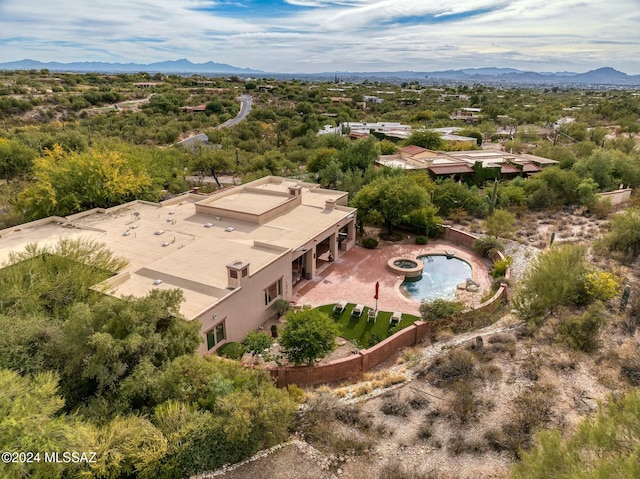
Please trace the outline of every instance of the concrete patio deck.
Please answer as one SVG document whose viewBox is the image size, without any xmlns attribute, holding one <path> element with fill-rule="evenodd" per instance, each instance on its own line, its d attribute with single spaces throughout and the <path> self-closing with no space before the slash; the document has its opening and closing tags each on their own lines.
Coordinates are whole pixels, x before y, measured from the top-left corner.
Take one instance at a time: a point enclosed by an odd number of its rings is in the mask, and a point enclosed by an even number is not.
<svg viewBox="0 0 640 479">
<path fill-rule="evenodd" d="M 457 292 L 455 297 L 470 307 L 479 306 L 482 297 L 492 288 L 485 263 L 471 251 L 447 241 L 437 240 L 425 245 L 405 244 L 382 246 L 372 250 L 356 246 L 336 260 L 314 279 L 306 282 L 294 291 L 294 299 L 298 305 L 310 304 L 314 307 L 345 300 L 351 303 L 361 303 L 369 307 L 375 307 L 375 287 L 376 281 L 380 282 L 378 305 L 378 309 L 384 311 L 396 311 L 418 315 L 419 302 L 404 296 L 400 290 L 400 285 L 404 277 L 393 273 L 387 268 L 387 261 L 394 257 L 407 255 L 412 256 L 427 254 L 445 254 L 445 250 L 455 252 L 455 256 L 468 262 L 472 268 L 472 279 L 481 286 L 477 293 Z"/>
</svg>

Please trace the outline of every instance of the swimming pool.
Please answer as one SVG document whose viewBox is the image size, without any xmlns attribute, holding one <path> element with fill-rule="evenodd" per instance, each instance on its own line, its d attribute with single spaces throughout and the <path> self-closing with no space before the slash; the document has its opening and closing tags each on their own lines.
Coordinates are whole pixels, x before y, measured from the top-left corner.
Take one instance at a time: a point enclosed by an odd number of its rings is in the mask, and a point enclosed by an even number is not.
<svg viewBox="0 0 640 479">
<path fill-rule="evenodd" d="M 444 255 L 427 255 L 418 257 L 424 264 L 422 274 L 419 278 L 409 278 L 402 282 L 401 289 L 405 295 L 419 301 L 431 302 L 435 299 L 444 299 L 451 300 L 455 299 L 455 293 L 458 284 L 465 283 L 467 279 L 472 277 L 472 267 L 465 261 L 455 257 L 449 259 Z"/>
</svg>

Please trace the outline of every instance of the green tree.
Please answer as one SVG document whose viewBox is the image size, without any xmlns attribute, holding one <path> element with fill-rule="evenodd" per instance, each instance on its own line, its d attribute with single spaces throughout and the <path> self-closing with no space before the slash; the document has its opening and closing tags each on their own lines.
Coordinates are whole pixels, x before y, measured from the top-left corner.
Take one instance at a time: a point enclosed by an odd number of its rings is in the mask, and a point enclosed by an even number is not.
<svg viewBox="0 0 640 479">
<path fill-rule="evenodd" d="M 506 238 L 510 238 L 517 229 L 517 227 L 515 223 L 516 219 L 514 214 L 502 209 L 498 209 L 489 217 L 483 222 L 483 227 L 487 235 L 492 236 L 495 238 L 501 237 Z"/>
<path fill-rule="evenodd" d="M 338 326 L 333 322 L 329 316 L 316 309 L 306 309 L 301 311 L 290 311 L 286 317 L 286 322 L 280 337 L 280 343 L 287 358 L 297 365 L 305 362 L 310 365 L 317 359 L 322 357 L 335 348 L 335 340 L 339 332 Z"/>
<path fill-rule="evenodd" d="M 263 353 L 270 348 L 273 341 L 269 335 L 263 331 L 257 332 L 252 330 L 247 333 L 244 342 L 249 352 L 251 352 L 252 356 L 255 356 Z"/>
<path fill-rule="evenodd" d="M 92 150 L 87 153 L 67 153 L 57 145 L 51 150 L 47 150 L 44 156 L 35 160 L 33 172 L 38 181 L 28 187 L 18 196 L 15 207 L 29 219 L 36 219 L 53 215 L 66 215 L 80 211 L 97 207 L 105 208 L 136 199 L 157 199 L 159 192 L 142 165 L 125 157 L 116 151 Z"/>
<path fill-rule="evenodd" d="M 68 318 L 63 326 L 63 345 L 59 353 L 63 381 L 62 385 L 65 396 L 71 405 L 75 406 L 95 396 L 110 399 L 114 408 L 124 407 L 126 412 L 131 403 L 143 403 L 148 391 L 144 382 L 154 380 L 153 368 L 162 368 L 179 356 L 193 353 L 201 341 L 198 322 L 185 321 L 178 311 L 183 297 L 180 290 L 161 291 L 155 290 L 145 297 L 117 299 L 112 297 L 105 297 L 93 304 L 78 303 L 71 308 Z M 136 389 L 128 385 L 128 404 L 119 404 L 117 400 L 120 396 L 123 381 L 136 373 Z M 146 374 L 140 374 L 143 367 L 147 367 Z"/>
<path fill-rule="evenodd" d="M 57 376 L 51 372 L 22 377 L 13 371 L 0 370 L 0 450 L 11 452 L 29 451 L 42 453 L 52 451 L 83 451 L 88 450 L 87 446 L 92 444 L 91 430 L 76 417 L 60 414 L 65 401 L 58 393 Z M 39 462 L 24 463 L 19 461 L 1 464 L 2 477 L 9 479 L 21 479 L 26 477 L 43 478 L 54 478 L 71 477 L 79 472 L 79 465 L 47 462 L 42 455 Z"/>
<path fill-rule="evenodd" d="M 440 150 L 443 148 L 444 144 L 438 133 L 431 131 L 419 131 L 411 134 L 408 139 L 404 140 L 404 145 L 413 145 L 432 150 Z"/>
<path fill-rule="evenodd" d="M 359 214 L 366 221 L 375 221 L 380 218 L 387 227 L 388 234 L 392 233 L 393 228 L 406 221 L 406 216 L 413 211 L 428 207 L 430 203 L 428 195 L 424 189 L 418 186 L 409 176 L 380 177 L 362 188 L 354 197 L 353 204 L 359 210 Z"/>
<path fill-rule="evenodd" d="M 586 250 L 583 246 L 573 245 L 555 246 L 546 253 L 539 255 L 524 277 L 513 299 L 514 308 L 521 317 L 534 325 L 539 325 L 546 315 L 562 305 L 583 304 L 588 300 L 585 285 L 586 275 L 592 271 L 586 256 Z"/>
<path fill-rule="evenodd" d="M 37 155 L 35 151 L 18 141 L 12 140 L 5 140 L 0 137 L 0 177 L 9 181 L 17 177 L 21 177 L 27 175 L 31 170 L 33 162 Z"/>
<path fill-rule="evenodd" d="M 511 473 L 512 479 L 562 479 L 607 478 L 628 479 L 640 477 L 640 463 L 638 459 L 638 446 L 640 442 L 640 390 L 636 389 L 630 391 L 619 400 L 611 396 L 607 407 L 601 407 L 596 416 L 583 420 L 574 434 L 565 440 L 559 431 L 545 431 L 537 435 L 537 445 L 530 451 L 521 453 L 521 462 L 514 466 Z"/>
<path fill-rule="evenodd" d="M 580 316 L 570 316 L 562 319 L 556 330 L 558 339 L 574 349 L 583 351 L 589 353 L 595 351 L 599 347 L 598 336 L 601 328 L 605 322 L 606 314 L 604 306 L 601 302 L 596 302 L 590 306 L 586 312 Z"/>
<path fill-rule="evenodd" d="M 618 215 L 614 215 L 611 220 L 611 231 L 599 242 L 599 246 L 611 252 L 616 252 L 621 254 L 625 261 L 632 262 L 640 255 L 640 208 L 630 208 L 623 213 Z"/>
<path fill-rule="evenodd" d="M 57 316 L 63 316 L 67 309 L 77 302 L 86 301 L 95 293 L 90 288 L 121 270 L 128 263 L 123 258 L 115 257 L 103 244 L 83 239 L 62 239 L 55 245 L 41 248 L 35 244 L 28 244 L 22 252 L 12 252 L 9 257 L 9 265 L 0 270 L 0 313 L 19 316 L 41 312 Z"/>
</svg>

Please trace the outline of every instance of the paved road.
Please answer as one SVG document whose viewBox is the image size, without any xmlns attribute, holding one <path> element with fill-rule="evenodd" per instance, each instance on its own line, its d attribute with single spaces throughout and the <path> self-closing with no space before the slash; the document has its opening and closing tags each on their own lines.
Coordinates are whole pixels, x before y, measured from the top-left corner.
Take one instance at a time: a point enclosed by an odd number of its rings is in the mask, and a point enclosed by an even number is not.
<svg viewBox="0 0 640 479">
<path fill-rule="evenodd" d="M 214 128 L 217 129 L 228 128 L 233 126 L 244 120 L 251 110 L 252 106 L 252 97 L 246 93 L 241 96 L 241 108 L 238 114 L 234 118 L 230 119 Z M 199 133 L 176 143 L 184 146 L 191 145 L 198 143 L 208 144 L 208 140 L 205 133 Z"/>
<path fill-rule="evenodd" d="M 231 127 L 235 125 L 244 120 L 251 110 L 252 106 L 252 97 L 246 93 L 241 96 L 241 108 L 238 114 L 232 119 L 228 120 L 222 124 L 215 128 L 219 129 Z"/>
</svg>

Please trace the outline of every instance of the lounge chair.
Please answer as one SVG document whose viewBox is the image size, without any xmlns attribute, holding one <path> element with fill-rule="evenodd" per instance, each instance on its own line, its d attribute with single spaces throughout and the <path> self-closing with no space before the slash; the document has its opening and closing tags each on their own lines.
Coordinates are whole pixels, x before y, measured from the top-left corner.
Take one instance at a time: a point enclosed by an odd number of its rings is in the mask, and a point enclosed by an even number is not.
<svg viewBox="0 0 640 479">
<path fill-rule="evenodd" d="M 346 301 L 341 301 L 337 303 L 336 303 L 333 308 L 333 313 L 340 314 L 342 314 L 344 311 L 346 307 L 347 303 Z"/>
<path fill-rule="evenodd" d="M 390 325 L 395 326 L 399 324 L 401 322 L 402 318 L 402 313 L 398 312 L 393 312 L 389 322 Z"/>
<path fill-rule="evenodd" d="M 351 313 L 351 317 L 355 317 L 360 318 L 362 315 L 364 309 L 364 305 L 362 304 L 356 304 L 352 310 Z"/>
<path fill-rule="evenodd" d="M 369 309 L 367 316 L 367 322 L 371 322 L 376 323 L 378 314 L 378 311 L 374 309 Z"/>
</svg>

